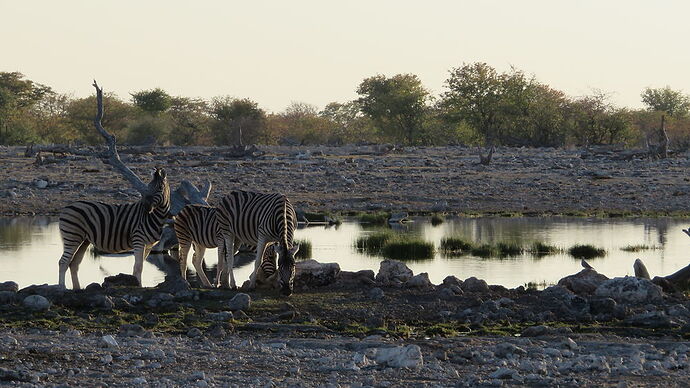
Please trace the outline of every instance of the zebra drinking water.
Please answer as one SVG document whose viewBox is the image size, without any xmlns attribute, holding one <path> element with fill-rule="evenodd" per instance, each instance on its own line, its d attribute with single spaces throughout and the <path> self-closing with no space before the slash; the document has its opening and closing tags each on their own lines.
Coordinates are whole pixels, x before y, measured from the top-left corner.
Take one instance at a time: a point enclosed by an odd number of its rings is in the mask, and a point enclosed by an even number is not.
<svg viewBox="0 0 690 388">
<path fill-rule="evenodd" d="M 292 294 L 295 271 L 295 255 L 300 247 L 293 245 L 294 231 L 296 227 L 296 216 L 294 208 L 286 196 L 281 194 L 265 194 L 242 191 L 235 191 L 222 198 L 219 207 L 220 218 L 218 218 L 226 247 L 224 269 L 218 272 L 218 279 L 223 286 L 237 288 L 233 273 L 234 255 L 227 252 L 234 253 L 236 244 L 243 243 L 256 246 L 255 268 L 250 277 L 250 288 L 256 287 L 258 269 L 261 264 L 264 252 L 268 243 L 277 242 L 279 282 L 282 294 L 288 295 Z"/>
<path fill-rule="evenodd" d="M 213 287 L 204 271 L 202 264 L 206 248 L 218 248 L 218 262 L 217 271 L 222 273 L 224 266 L 224 240 L 221 234 L 217 208 L 211 206 L 197 205 L 186 205 L 174 218 L 174 227 L 179 245 L 179 261 L 181 276 L 186 280 L 187 266 L 187 257 L 190 247 L 194 248 L 192 262 L 198 276 L 204 287 Z M 277 251 L 276 253 L 274 247 L 269 245 L 265 250 L 259 270 L 258 281 L 272 286 L 275 280 Z M 240 251 L 236 249 L 235 256 Z"/>
<path fill-rule="evenodd" d="M 148 186 L 148 192 L 139 202 L 124 204 L 109 204 L 93 201 L 80 201 L 63 208 L 59 218 L 59 228 L 62 238 L 64 250 L 59 262 L 59 285 L 65 286 L 65 275 L 68 268 L 70 269 L 73 289 L 79 289 L 78 268 L 89 245 L 93 244 L 96 249 L 108 253 L 119 253 L 134 250 L 135 261 L 133 273 L 140 285 L 144 259 L 148 256 L 151 249 L 158 241 L 170 209 L 170 190 L 164 169 L 156 169 Z"/>
</svg>

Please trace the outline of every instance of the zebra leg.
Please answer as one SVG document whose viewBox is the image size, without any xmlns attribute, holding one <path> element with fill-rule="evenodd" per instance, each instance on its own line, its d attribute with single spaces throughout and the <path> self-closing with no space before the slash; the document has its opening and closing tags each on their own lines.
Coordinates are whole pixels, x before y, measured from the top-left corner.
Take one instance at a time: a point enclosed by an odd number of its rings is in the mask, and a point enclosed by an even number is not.
<svg viewBox="0 0 690 388">
<path fill-rule="evenodd" d="M 225 261 L 223 271 L 223 276 L 221 277 L 222 287 L 228 288 L 235 289 L 237 288 L 233 272 L 234 262 L 235 242 L 233 237 L 229 239 L 225 239 L 225 248 L 224 257 Z"/>
<path fill-rule="evenodd" d="M 146 252 L 145 246 L 138 246 L 134 248 L 134 254 L 135 260 L 133 268 L 133 275 L 137 278 L 140 288 L 142 284 L 142 276 L 143 264 Z"/>
<path fill-rule="evenodd" d="M 216 271 L 216 277 L 213 286 L 221 287 L 221 281 L 225 266 L 225 241 L 222 237 L 217 240 L 218 249 L 217 247 L 218 261 Z M 229 287 L 229 285 L 226 286 Z"/>
<path fill-rule="evenodd" d="M 197 275 L 201 281 L 204 287 L 211 288 L 212 286 L 205 273 L 202 264 L 206 248 L 198 244 L 194 244 L 195 253 L 192 259 L 193 265 L 197 273 Z"/>
<path fill-rule="evenodd" d="M 250 281 L 249 288 L 252 289 L 256 288 L 257 274 L 262 261 L 264 252 L 266 248 L 267 242 L 264 237 L 260 237 L 257 244 L 256 248 L 256 252 L 255 265 L 254 270 L 250 276 Z"/>
<path fill-rule="evenodd" d="M 190 249 L 190 245 L 185 243 L 186 244 L 180 243 L 179 245 L 178 254 L 178 258 L 181 276 L 184 279 L 186 279 L 187 267 L 187 259 L 188 253 Z"/>
<path fill-rule="evenodd" d="M 78 278 L 78 270 L 79 266 L 90 243 L 88 241 L 84 241 L 76 251 L 70 264 L 69 265 L 70 272 L 72 280 L 72 286 L 74 290 L 80 289 L 80 284 Z"/>
<path fill-rule="evenodd" d="M 68 241 L 63 238 L 63 254 L 59 260 L 59 285 L 65 288 L 65 278 L 68 267 L 69 268 L 70 264 L 73 259 L 75 253 L 84 242 L 83 240 L 77 242 L 73 241 Z"/>
</svg>

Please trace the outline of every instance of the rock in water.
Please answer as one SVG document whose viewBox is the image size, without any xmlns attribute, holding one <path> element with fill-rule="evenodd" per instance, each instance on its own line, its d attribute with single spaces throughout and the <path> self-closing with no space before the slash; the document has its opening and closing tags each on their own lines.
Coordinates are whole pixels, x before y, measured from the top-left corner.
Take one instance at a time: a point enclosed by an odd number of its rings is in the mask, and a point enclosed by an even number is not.
<svg viewBox="0 0 690 388">
<path fill-rule="evenodd" d="M 26 297 L 23 301 L 23 305 L 30 310 L 35 311 L 46 311 L 50 308 L 51 304 L 49 300 L 44 297 L 40 295 L 31 295 Z"/>
<path fill-rule="evenodd" d="M 244 310 L 242 311 L 249 309 L 251 302 L 251 298 L 248 294 L 242 293 L 237 293 L 228 303 L 228 308 L 233 311 Z"/>
<path fill-rule="evenodd" d="M 403 262 L 395 260 L 386 259 L 380 263 L 380 268 L 375 280 L 386 285 L 397 283 L 403 283 L 409 280 L 413 277 L 413 272 Z"/>
<path fill-rule="evenodd" d="M 601 297 L 608 297 L 613 299 L 619 303 L 625 303 L 634 304 L 659 302 L 663 300 L 663 292 L 661 288 L 649 280 L 640 278 L 626 276 L 626 277 L 613 278 L 602 283 L 595 291 L 595 295 Z"/>
<path fill-rule="evenodd" d="M 312 259 L 296 263 L 295 284 L 318 287 L 328 285 L 335 282 L 340 272 L 340 266 L 336 263 L 320 263 L 315 260 Z"/>
<path fill-rule="evenodd" d="M 604 282 L 610 278 L 598 273 L 592 269 L 584 269 L 576 274 L 565 277 L 559 280 L 558 285 L 566 288 L 577 294 L 585 294 L 590 295 Z"/>
<path fill-rule="evenodd" d="M 420 347 L 417 345 L 406 345 L 408 346 L 403 346 L 388 348 L 379 348 L 376 353 L 375 360 L 379 364 L 397 368 L 420 368 L 423 364 L 423 358 Z"/>
</svg>

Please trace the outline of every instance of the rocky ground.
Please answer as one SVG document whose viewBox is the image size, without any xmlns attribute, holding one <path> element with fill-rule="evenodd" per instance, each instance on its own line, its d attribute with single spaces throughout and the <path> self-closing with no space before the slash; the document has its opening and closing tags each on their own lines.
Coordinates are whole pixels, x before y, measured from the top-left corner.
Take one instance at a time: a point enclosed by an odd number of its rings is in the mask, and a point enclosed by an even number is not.
<svg viewBox="0 0 690 388">
<path fill-rule="evenodd" d="M 127 148 L 121 150 L 123 161 L 142 177 L 147 177 L 154 166 L 165 167 L 174 187 L 185 178 L 198 184 L 209 179 L 214 185 L 211 202 L 230 190 L 241 189 L 265 192 L 282 191 L 300 208 L 310 211 L 364 211 L 375 210 L 515 213 L 584 213 L 611 212 L 615 214 L 688 214 L 688 196 L 690 192 L 690 161 L 686 152 L 665 160 L 627 159 L 625 151 L 610 150 L 498 148 L 491 166 L 479 165 L 476 149 L 462 147 L 414 147 L 399 149 L 383 146 L 303 147 L 276 147 L 263 147 L 255 157 L 233 158 L 227 148 L 190 147 L 137 149 Z M 35 157 L 24 157 L 24 147 L 0 147 L 0 197 L 0 214 L 54 214 L 73 200 L 94 199 L 113 202 L 137 200 L 138 195 L 119 175 L 95 157 L 43 153 L 43 165 L 35 165 Z"/>
<path fill-rule="evenodd" d="M 687 386 L 690 382 L 690 303 L 684 293 L 665 291 L 651 281 L 631 277 L 610 279 L 588 268 L 542 291 L 489 285 L 476 278 L 462 280 L 449 276 L 439 286 L 430 283 L 426 274 L 414 274 L 401 262 L 385 260 L 376 274 L 372 271 L 341 272 L 336 264 L 298 262 L 296 294 L 288 298 L 276 296 L 275 291 L 264 289 L 246 293 L 228 290 L 191 288 L 183 279 L 171 277 L 154 288 L 144 289 L 132 286 L 133 277 L 121 274 L 77 292 L 46 285 L 20 289 L 10 281 L 0 285 L 0 382 L 23 386 L 238 386 L 350 387 L 561 386 Z"/>
</svg>

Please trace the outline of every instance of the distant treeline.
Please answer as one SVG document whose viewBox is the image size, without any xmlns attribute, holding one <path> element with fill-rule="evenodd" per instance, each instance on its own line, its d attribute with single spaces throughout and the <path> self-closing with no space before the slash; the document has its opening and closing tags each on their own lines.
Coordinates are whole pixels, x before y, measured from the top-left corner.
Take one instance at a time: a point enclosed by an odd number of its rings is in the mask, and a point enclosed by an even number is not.
<svg viewBox="0 0 690 388">
<path fill-rule="evenodd" d="M 613 105 L 605 92 L 594 92 L 587 96 L 571 97 L 516 69 L 501 73 L 485 63 L 470 63 L 451 70 L 443 93 L 434 97 L 422 84 L 417 75 L 401 74 L 390 77 L 378 75 L 363 80 L 356 90 L 360 98 L 352 101 L 330 103 L 323 109 L 304 103 L 294 103 L 281 113 L 268 113 L 256 102 L 245 98 L 219 97 L 207 100 L 170 95 L 162 89 L 144 90 L 132 93 L 129 102 L 111 94 L 104 97 L 106 114 L 102 124 L 123 143 L 170 145 L 302 144 L 393 143 L 412 145 L 473 145 L 554 146 L 624 143 L 631 146 L 644 145 L 646 140 L 657 143 L 662 114 L 666 116 L 666 126 L 671 149 L 684 150 L 690 148 L 690 97 L 669 87 L 644 89 L 640 96 L 647 109 L 635 110 Z M 93 144 L 102 142 L 92 123 L 96 108 L 95 97 L 73 98 L 27 79 L 19 72 L 0 72 L 0 144 L 9 145 L 36 143 L 74 143 Z"/>
</svg>

